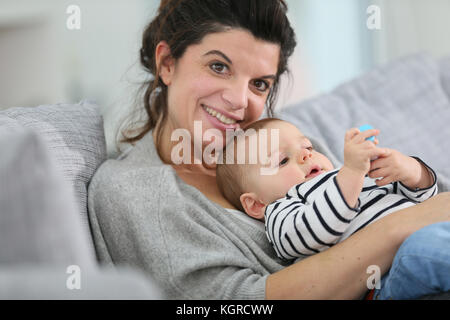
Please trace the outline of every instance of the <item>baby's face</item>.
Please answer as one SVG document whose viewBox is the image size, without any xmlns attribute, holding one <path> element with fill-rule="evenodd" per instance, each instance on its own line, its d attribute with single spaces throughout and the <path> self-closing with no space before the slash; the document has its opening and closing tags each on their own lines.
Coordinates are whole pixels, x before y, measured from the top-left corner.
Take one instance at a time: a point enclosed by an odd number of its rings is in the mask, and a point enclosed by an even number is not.
<svg viewBox="0 0 450 320">
<path fill-rule="evenodd" d="M 298 184 L 309 180 L 320 174 L 334 169 L 330 160 L 322 154 L 314 150 L 311 143 L 296 127 L 289 123 L 279 121 L 275 121 L 266 125 L 269 145 L 268 150 L 274 149 L 269 155 L 269 164 L 265 165 L 260 163 L 248 166 L 246 174 L 247 178 L 247 186 L 250 192 L 256 193 L 262 202 L 266 205 L 285 196 L 289 189 Z M 276 145 L 270 139 L 271 137 L 270 130 L 279 129 L 279 139 L 278 148 L 270 147 Z M 274 169 L 272 174 L 268 175 L 261 175 L 261 168 Z"/>
</svg>

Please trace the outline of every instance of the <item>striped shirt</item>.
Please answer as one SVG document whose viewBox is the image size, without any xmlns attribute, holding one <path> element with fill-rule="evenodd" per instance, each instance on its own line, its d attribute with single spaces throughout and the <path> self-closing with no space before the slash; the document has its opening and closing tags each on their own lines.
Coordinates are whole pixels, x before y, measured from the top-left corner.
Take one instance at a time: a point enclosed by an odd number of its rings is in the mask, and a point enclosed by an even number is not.
<svg viewBox="0 0 450 320">
<path fill-rule="evenodd" d="M 365 177 L 362 191 L 359 197 L 357 206 L 353 209 L 348 205 L 343 196 L 336 179 L 339 169 L 324 173 L 306 182 L 296 185 L 289 190 L 285 197 L 268 205 L 265 211 L 265 219 L 266 235 L 280 258 L 289 260 L 297 258 L 303 258 L 325 250 L 337 243 L 342 241 L 365 226 L 395 211 L 412 206 L 429 198 L 437 193 L 436 175 L 434 171 L 420 160 L 415 158 L 427 167 L 434 180 L 433 184 L 430 188 L 412 190 L 398 181 L 379 188 L 375 183 L 375 179 Z"/>
</svg>

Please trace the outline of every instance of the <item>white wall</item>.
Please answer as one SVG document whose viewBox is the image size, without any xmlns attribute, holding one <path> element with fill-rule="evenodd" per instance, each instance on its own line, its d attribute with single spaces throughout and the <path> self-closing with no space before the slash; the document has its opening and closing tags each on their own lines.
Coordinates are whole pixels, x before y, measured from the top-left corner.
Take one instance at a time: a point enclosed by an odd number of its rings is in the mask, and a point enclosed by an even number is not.
<svg viewBox="0 0 450 320">
<path fill-rule="evenodd" d="M 139 65 L 139 53 L 141 37 L 145 26 L 154 14 L 159 2 L 155 0 L 117 0 L 113 1 L 103 0 L 0 0 L 0 108 L 34 105 L 61 102 L 76 102 L 82 99 L 94 100 L 101 106 L 105 121 L 108 149 L 112 148 L 114 131 L 118 118 L 128 113 L 133 99 L 137 84 L 144 76 Z M 69 16 L 66 12 L 67 6 L 77 4 L 81 10 L 81 30 L 69 30 L 66 25 Z"/>
<path fill-rule="evenodd" d="M 289 104 L 297 102 L 316 94 L 328 91 L 345 81 L 355 77 L 367 71 L 376 66 L 400 57 L 421 51 L 426 51 L 437 57 L 442 57 L 450 54 L 450 0 L 291 0 L 287 0 L 289 7 L 289 16 L 298 36 L 298 47 L 293 57 L 291 66 L 294 76 L 294 89 L 291 94 L 286 100 Z M 366 23 L 369 14 L 365 11 L 371 4 L 379 7 L 381 11 L 381 30 L 368 30 Z"/>
<path fill-rule="evenodd" d="M 287 100 L 289 105 L 317 94 L 331 90 L 339 84 L 360 74 L 372 67 L 371 46 L 371 34 L 366 26 L 368 0 L 287 0 L 289 11 L 289 18 L 297 34 L 298 44 L 297 48 L 292 59 L 291 69 L 294 75 L 294 89 Z"/>
<path fill-rule="evenodd" d="M 59 71 L 59 65 L 61 61 L 61 56 L 54 46 L 58 41 L 49 15 L 41 11 L 22 10 L 18 12 L 9 11 L 2 7 L 4 3 L 3 0 L 0 4 L 0 109 L 8 107 L 33 105 L 37 103 L 45 103 L 51 101 L 59 101 L 65 98 L 63 86 L 64 77 Z"/>
<path fill-rule="evenodd" d="M 424 51 L 428 52 L 436 57 L 442 57 L 450 54 L 450 0 L 433 0 L 429 1 L 419 0 L 373 0 L 372 2 L 381 8 L 382 18 L 382 29 L 378 32 L 374 38 L 374 56 L 376 63 L 384 63 L 398 57 L 404 56 L 413 52 Z"/>
</svg>

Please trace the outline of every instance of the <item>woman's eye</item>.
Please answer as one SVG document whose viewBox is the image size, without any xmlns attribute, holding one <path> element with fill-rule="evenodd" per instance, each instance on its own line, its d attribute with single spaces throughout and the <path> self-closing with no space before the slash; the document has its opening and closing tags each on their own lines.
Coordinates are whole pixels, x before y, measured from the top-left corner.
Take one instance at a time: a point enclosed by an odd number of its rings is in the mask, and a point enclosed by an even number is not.
<svg viewBox="0 0 450 320">
<path fill-rule="evenodd" d="M 281 166 L 287 163 L 289 159 L 290 158 L 285 157 L 287 158 L 285 158 L 282 160 L 281 161 L 279 164 L 279 166 Z"/>
<path fill-rule="evenodd" d="M 225 64 L 217 62 L 210 64 L 210 67 L 213 71 L 217 73 L 222 74 L 225 72 L 223 71 L 229 68 L 225 65 Z"/>
<path fill-rule="evenodd" d="M 269 85 L 266 81 L 260 80 L 255 80 L 254 82 L 254 86 L 255 86 L 257 90 L 264 92 L 268 90 L 269 89 Z"/>
</svg>

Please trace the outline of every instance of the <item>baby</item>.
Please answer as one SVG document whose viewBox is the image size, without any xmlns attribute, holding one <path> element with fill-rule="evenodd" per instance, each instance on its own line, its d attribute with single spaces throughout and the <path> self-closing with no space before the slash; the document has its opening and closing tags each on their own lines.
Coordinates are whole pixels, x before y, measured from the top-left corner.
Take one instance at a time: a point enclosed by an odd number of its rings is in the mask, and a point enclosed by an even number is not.
<svg viewBox="0 0 450 320">
<path fill-rule="evenodd" d="M 278 149 L 273 147 L 269 156 L 270 163 L 258 160 L 256 164 L 226 164 L 217 164 L 217 179 L 220 190 L 231 204 L 251 217 L 265 222 L 267 237 L 280 258 L 292 260 L 309 256 L 327 249 L 373 222 L 395 211 L 414 205 L 431 197 L 437 193 L 436 175 L 432 169 L 419 159 L 406 156 L 396 150 L 377 147 L 378 140 L 371 141 L 365 140 L 380 133 L 374 129 L 361 132 L 357 129 L 350 129 L 345 133 L 344 164 L 339 170 L 333 168 L 331 161 L 324 155 L 316 151 L 308 138 L 303 135 L 293 124 L 277 119 L 265 119 L 256 122 L 245 129 L 246 133 L 253 129 L 256 136 L 260 139 L 263 128 L 269 132 L 274 129 L 279 130 L 279 142 L 271 141 L 271 134 L 264 135 L 267 139 L 268 146 L 279 145 Z M 248 144 L 251 134 L 243 139 L 236 138 L 223 150 L 224 163 L 230 147 L 234 147 L 235 151 L 243 148 L 248 152 Z M 275 163 L 275 169 L 271 175 L 261 175 L 261 168 L 274 167 Z M 237 152 L 234 152 L 235 161 Z"/>
</svg>

